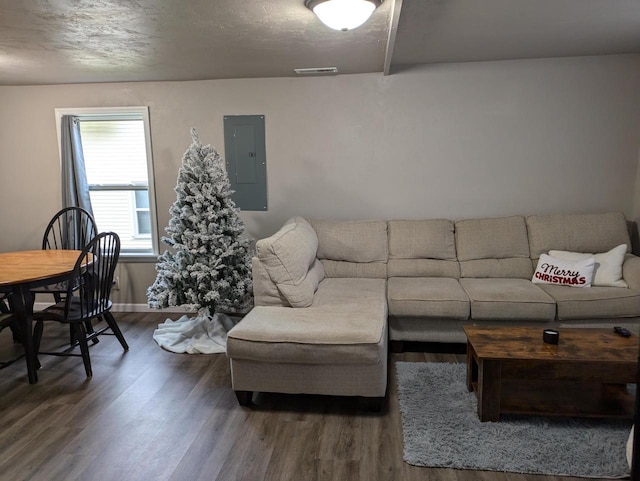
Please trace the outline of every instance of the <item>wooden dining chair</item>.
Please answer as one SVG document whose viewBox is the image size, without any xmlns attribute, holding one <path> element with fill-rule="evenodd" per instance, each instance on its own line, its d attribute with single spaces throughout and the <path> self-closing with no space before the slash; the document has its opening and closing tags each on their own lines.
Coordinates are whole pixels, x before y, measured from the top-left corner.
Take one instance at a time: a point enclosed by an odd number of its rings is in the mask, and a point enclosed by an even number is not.
<svg viewBox="0 0 640 481">
<path fill-rule="evenodd" d="M 117 323 L 110 311 L 112 304 L 110 297 L 114 274 L 120 251 L 120 241 L 118 235 L 112 232 L 100 233 L 83 248 L 74 268 L 73 277 L 82 279 L 75 293 L 73 283 L 68 284 L 63 300 L 41 311 L 34 313 L 33 317 L 36 322 L 34 330 L 34 345 L 37 354 L 82 356 L 87 377 L 92 377 L 92 371 L 87 340 L 93 339 L 109 330 L 115 335 L 126 352 L 129 348 Z M 74 327 L 75 340 L 74 345 L 60 352 L 39 352 L 43 333 L 44 321 L 54 321 L 68 324 Z M 103 318 L 106 324 L 102 329 L 88 334 L 84 323 L 96 318 Z M 81 354 L 71 352 L 77 344 L 80 348 Z M 94 260 L 87 264 L 87 259 Z"/>
</svg>

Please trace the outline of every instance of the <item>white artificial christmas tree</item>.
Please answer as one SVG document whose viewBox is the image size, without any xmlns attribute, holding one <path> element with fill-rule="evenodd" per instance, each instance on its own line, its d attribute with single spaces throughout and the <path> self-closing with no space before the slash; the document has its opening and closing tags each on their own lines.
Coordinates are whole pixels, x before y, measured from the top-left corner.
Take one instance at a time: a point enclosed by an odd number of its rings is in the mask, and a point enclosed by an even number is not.
<svg viewBox="0 0 640 481">
<path fill-rule="evenodd" d="M 213 146 L 201 144 L 195 129 L 191 129 L 192 143 L 184 155 L 175 190 L 178 197 L 170 209 L 171 218 L 162 242 L 171 248 L 159 256 L 156 268 L 157 274 L 155 282 L 147 291 L 149 307 L 164 308 L 175 306 L 183 306 L 192 311 L 198 311 L 199 324 L 211 321 L 216 313 L 243 313 L 250 309 L 252 288 L 250 240 L 244 236 L 244 225 L 239 216 L 239 211 L 231 197 L 232 192 L 222 157 Z M 219 326 L 207 325 L 205 329 L 219 331 Z M 187 322 L 184 315 L 182 321 Z"/>
</svg>

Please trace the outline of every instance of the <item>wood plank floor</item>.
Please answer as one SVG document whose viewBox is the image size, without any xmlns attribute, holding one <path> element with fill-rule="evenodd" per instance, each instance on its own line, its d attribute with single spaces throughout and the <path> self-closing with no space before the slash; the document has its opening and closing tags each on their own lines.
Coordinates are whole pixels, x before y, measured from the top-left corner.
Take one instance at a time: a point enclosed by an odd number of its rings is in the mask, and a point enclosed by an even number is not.
<svg viewBox="0 0 640 481">
<path fill-rule="evenodd" d="M 390 370 L 388 401 L 381 414 L 373 414 L 361 410 L 357 399 L 266 394 L 257 395 L 255 408 L 247 409 L 239 406 L 231 389 L 228 361 L 225 355 L 179 355 L 163 351 L 152 341 L 152 331 L 168 314 L 115 313 L 131 350 L 124 354 L 114 336 L 101 336 L 102 341 L 90 348 L 94 377 L 86 380 L 81 359 L 43 356 L 38 385 L 28 385 L 24 359 L 0 371 L 0 481 L 38 480 L 121 481 L 198 481 L 270 480 L 287 481 L 353 480 L 506 481 L 564 481 L 580 479 L 445 469 L 429 469 L 410 466 L 402 460 L 402 434 L 393 366 Z M 396 360 L 415 361 L 464 362 L 464 355 L 449 353 L 406 352 L 391 355 L 391 367 Z M 45 327 L 44 348 L 63 345 L 69 335 L 66 327 L 49 322 Z M 12 344 L 10 331 L 0 333 L 0 361 L 7 359 L 20 350 Z"/>
</svg>

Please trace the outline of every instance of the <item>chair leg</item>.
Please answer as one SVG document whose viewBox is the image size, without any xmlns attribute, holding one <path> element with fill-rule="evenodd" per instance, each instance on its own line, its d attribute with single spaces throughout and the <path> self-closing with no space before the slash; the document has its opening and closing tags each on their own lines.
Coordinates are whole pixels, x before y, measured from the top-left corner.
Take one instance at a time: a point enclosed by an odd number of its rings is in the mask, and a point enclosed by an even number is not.
<svg viewBox="0 0 640 481">
<path fill-rule="evenodd" d="M 107 311 L 104 315 L 105 320 L 115 335 L 122 346 L 123 350 L 128 351 L 129 347 L 124 337 L 111 312 Z"/>
<path fill-rule="evenodd" d="M 33 333 L 33 336 L 34 350 L 36 354 L 40 351 L 39 350 L 43 333 L 43 322 L 42 320 L 38 320 L 35 325 Z"/>
<path fill-rule="evenodd" d="M 85 320 L 85 327 L 87 334 L 87 336 L 89 336 L 95 332 L 92 323 L 90 319 Z M 97 344 L 100 340 L 97 336 L 92 338 L 92 340 L 93 344 Z"/>
<path fill-rule="evenodd" d="M 12 327 L 11 329 L 12 331 L 12 339 L 14 343 L 22 343 L 22 341 L 18 330 Z"/>
<path fill-rule="evenodd" d="M 40 348 L 42 338 L 43 334 L 43 329 L 44 323 L 41 319 L 35 323 L 32 339 L 34 347 L 34 351 L 36 358 L 36 368 L 39 369 L 41 368 L 41 364 L 39 360 L 38 355 Z"/>
<path fill-rule="evenodd" d="M 87 377 L 92 377 L 92 371 L 87 340 L 87 335 L 84 324 L 81 322 L 79 322 L 75 330 L 80 348 L 85 369 Z"/>
<path fill-rule="evenodd" d="M 14 343 L 22 343 L 23 335 L 25 334 L 21 333 L 21 330 L 18 325 L 15 321 L 12 321 L 10 327 L 10 328 L 12 332 L 12 339 Z"/>
</svg>

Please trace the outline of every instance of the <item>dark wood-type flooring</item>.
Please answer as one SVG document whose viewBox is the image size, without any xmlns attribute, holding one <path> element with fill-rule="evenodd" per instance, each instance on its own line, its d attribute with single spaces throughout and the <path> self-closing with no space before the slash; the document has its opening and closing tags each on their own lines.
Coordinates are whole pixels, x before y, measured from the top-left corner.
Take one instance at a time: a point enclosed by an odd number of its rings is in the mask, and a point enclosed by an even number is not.
<svg viewBox="0 0 640 481">
<path fill-rule="evenodd" d="M 167 481 L 351 480 L 510 481 L 563 481 L 579 479 L 446 469 L 430 469 L 411 466 L 403 461 L 401 423 L 395 384 L 393 361 L 465 362 L 465 356 L 459 353 L 409 352 L 391 355 L 388 401 L 380 415 L 363 411 L 357 398 L 264 394 L 258 395 L 254 409 L 240 408 L 231 389 L 228 361 L 224 354 L 208 355 L 173 354 L 160 349 L 151 338 L 157 323 L 176 314 L 114 313 L 131 348 L 124 354 L 114 336 L 102 336 L 100 343 L 90 348 L 94 376 L 86 379 L 81 359 L 42 356 L 38 385 L 28 385 L 24 359 L 0 371 L 0 481 L 34 480 Z M 67 327 L 49 322 L 45 327 L 44 349 L 63 344 L 69 335 Z M 0 334 L 0 361 L 10 358 L 17 349 L 11 342 L 11 333 L 7 329 Z"/>
</svg>

